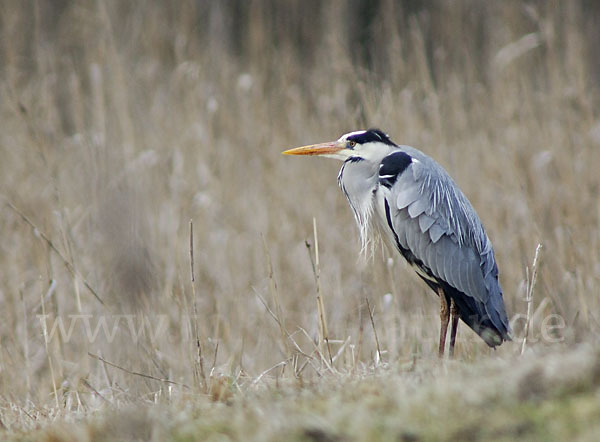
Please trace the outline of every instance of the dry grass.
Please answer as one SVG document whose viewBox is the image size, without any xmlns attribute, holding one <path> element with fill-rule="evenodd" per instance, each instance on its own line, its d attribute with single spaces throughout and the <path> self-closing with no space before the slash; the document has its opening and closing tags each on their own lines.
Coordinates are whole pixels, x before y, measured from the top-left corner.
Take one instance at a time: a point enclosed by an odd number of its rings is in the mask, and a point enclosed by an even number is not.
<svg viewBox="0 0 600 442">
<path fill-rule="evenodd" d="M 389 382 L 413 388 L 402 366 L 436 355 L 437 301 L 402 262 L 379 250 L 371 260 L 360 262 L 356 227 L 335 179 L 339 163 L 314 159 L 291 159 L 279 155 L 284 148 L 335 138 L 346 131 L 369 126 L 381 126 L 399 143 L 415 145 L 434 157 L 450 171 L 477 209 L 494 244 L 507 306 L 518 336 L 522 338 L 527 308 L 527 271 L 538 243 L 543 244 L 534 294 L 527 348 L 558 358 L 568 346 L 598 340 L 600 297 L 600 105 L 598 48 L 600 9 L 594 2 L 482 2 L 478 1 L 382 2 L 194 2 L 23 2 L 8 0 L 0 5 L 0 233 L 0 297 L 2 304 L 0 359 L 1 423 L 9 431 L 30 430 L 50 423 L 77 420 L 100 410 L 163 403 L 147 413 L 175 413 L 182 406 L 217 415 L 213 425 L 226 425 L 226 409 L 204 398 L 250 406 L 243 398 L 266 395 L 285 402 L 285 385 L 316 385 L 328 392 L 350 382 L 375 390 Z M 457 351 L 461 365 L 481 367 L 482 360 L 519 365 L 520 339 L 493 352 L 462 326 Z M 48 334 L 59 317 L 67 328 L 45 341 L 42 315 L 47 315 Z M 189 222 L 194 222 L 194 288 L 190 279 Z M 314 246 L 313 217 L 319 236 L 319 266 L 314 269 Z M 444 369 L 431 362 L 432 377 L 450 380 Z M 233 423 L 232 437 L 244 435 L 243 421 Z M 155 428 L 175 437 L 169 425 Z M 397 405 L 393 389 L 384 396 Z M 331 400 L 355 400 L 342 394 Z"/>
<path fill-rule="evenodd" d="M 439 440 L 596 440 L 599 429 L 600 352 L 597 347 L 584 345 L 561 353 L 530 353 L 525 356 L 483 361 L 473 364 L 453 363 L 442 366 L 434 360 L 420 360 L 413 364 L 398 365 L 394 369 L 353 375 L 328 376 L 306 383 L 289 378 L 278 381 L 264 379 L 258 386 L 250 379 L 238 380 L 243 392 L 215 400 L 201 395 L 179 395 L 167 404 L 138 404 L 87 416 L 83 421 L 73 414 L 49 427 L 23 434 L 13 434 L 13 440 L 109 441 L 117 439 L 195 441 L 212 440 L 327 441 L 372 440 L 398 441 Z"/>
</svg>

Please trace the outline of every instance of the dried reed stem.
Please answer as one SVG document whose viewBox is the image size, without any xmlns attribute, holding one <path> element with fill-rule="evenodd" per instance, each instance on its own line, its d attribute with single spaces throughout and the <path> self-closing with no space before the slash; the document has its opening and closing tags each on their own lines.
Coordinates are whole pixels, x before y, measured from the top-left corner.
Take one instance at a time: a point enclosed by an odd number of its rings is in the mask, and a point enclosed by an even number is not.
<svg viewBox="0 0 600 442">
<path fill-rule="evenodd" d="M 315 256 L 314 261 L 310 252 L 311 245 L 307 240 L 305 244 L 308 250 L 315 279 L 316 289 L 316 294 L 317 310 L 319 318 L 319 350 L 322 356 L 324 354 L 323 347 L 324 342 L 328 353 L 330 366 L 333 366 L 333 360 L 329 341 L 327 324 L 326 319 L 325 309 L 321 293 L 320 282 L 320 265 L 319 258 L 318 237 L 316 223 L 316 218 L 313 217 L 313 231 L 315 247 Z"/>
<path fill-rule="evenodd" d="M 382 361 L 381 354 L 380 346 L 378 336 L 376 329 L 372 310 L 370 306 L 368 298 L 365 298 L 367 305 L 371 322 L 373 329 L 376 343 L 378 358 L 378 362 Z"/>
<path fill-rule="evenodd" d="M 46 325 L 46 321 L 42 321 L 43 329 L 44 343 L 48 359 L 49 367 L 51 375 L 53 386 L 53 390 L 55 398 L 55 401 L 57 409 L 60 407 L 58 399 L 58 395 L 56 383 L 55 373 L 51 356 L 48 343 L 48 335 Z M 41 300 L 42 314 L 45 319 L 46 316 L 44 297 L 43 293 L 41 296 Z"/>
<path fill-rule="evenodd" d="M 187 389 L 192 389 L 188 385 L 181 383 L 176 382 L 168 379 L 160 378 L 140 372 L 136 372 L 120 366 L 114 363 L 108 361 L 102 357 L 88 352 L 88 356 L 98 360 L 112 367 L 116 368 L 129 374 L 165 383 L 179 386 L 183 387 Z"/>
<path fill-rule="evenodd" d="M 532 266 L 531 279 L 530 281 L 529 268 L 526 269 L 527 275 L 527 295 L 526 299 L 527 303 L 527 315 L 524 336 L 521 349 L 521 354 L 523 354 L 525 350 L 532 317 L 533 303 L 533 290 L 536 282 L 537 274 L 538 257 L 542 246 L 541 244 L 538 244 L 536 248 L 535 254 Z"/>
<path fill-rule="evenodd" d="M 38 234 L 57 255 L 62 261 L 67 269 L 73 276 L 82 280 L 85 286 L 96 299 L 103 305 L 105 305 L 103 301 L 98 294 L 81 274 L 75 269 L 74 264 L 67 260 L 57 247 L 54 244 L 50 238 L 42 231 L 21 211 L 10 201 L 5 196 L 5 201 L 10 208 Z"/>
<path fill-rule="evenodd" d="M 194 366 L 194 378 L 197 385 L 202 381 L 206 389 L 207 388 L 206 375 L 205 376 L 202 348 L 198 328 L 198 322 L 197 299 L 195 287 L 194 259 L 193 224 L 193 220 L 190 219 L 189 226 L 190 226 L 189 241 L 190 269 L 190 273 L 193 301 L 193 310 L 194 316 L 193 325 L 195 338 L 197 349 L 197 353 Z"/>
<path fill-rule="evenodd" d="M 279 295 L 277 285 L 275 280 L 271 257 L 264 236 L 263 239 L 263 244 L 267 261 L 267 267 L 269 278 L 269 290 L 271 294 L 275 308 L 275 313 L 280 330 L 282 341 L 286 354 L 286 358 L 290 358 L 290 350 L 287 338 L 288 334 L 286 330 L 281 307 L 279 300 Z"/>
<path fill-rule="evenodd" d="M 282 325 L 279 318 L 277 316 L 268 305 L 265 300 L 261 297 L 259 293 L 255 291 L 256 295 L 270 315 L 276 322 L 281 328 L 281 324 Z M 284 332 L 286 335 L 288 340 L 293 344 L 295 348 L 297 353 L 302 355 L 312 360 L 312 356 L 304 352 L 299 346 L 287 330 L 286 331 L 284 327 Z"/>
</svg>

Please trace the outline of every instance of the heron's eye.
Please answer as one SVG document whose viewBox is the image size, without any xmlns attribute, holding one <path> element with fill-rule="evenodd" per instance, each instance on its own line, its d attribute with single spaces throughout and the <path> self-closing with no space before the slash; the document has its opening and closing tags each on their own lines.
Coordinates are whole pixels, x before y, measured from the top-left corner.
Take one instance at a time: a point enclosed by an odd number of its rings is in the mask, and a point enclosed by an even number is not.
<svg viewBox="0 0 600 442">
<path fill-rule="evenodd" d="M 351 140 L 350 139 L 347 143 L 348 148 L 353 149 L 356 145 L 357 144 L 356 141 Z"/>
</svg>

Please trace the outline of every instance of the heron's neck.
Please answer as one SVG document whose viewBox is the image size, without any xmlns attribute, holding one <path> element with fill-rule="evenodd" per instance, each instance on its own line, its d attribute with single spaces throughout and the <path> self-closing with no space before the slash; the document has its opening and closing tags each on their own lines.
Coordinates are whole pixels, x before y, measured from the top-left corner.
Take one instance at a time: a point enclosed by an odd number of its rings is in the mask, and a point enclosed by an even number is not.
<svg viewBox="0 0 600 442">
<path fill-rule="evenodd" d="M 338 176 L 338 182 L 352 209 L 359 228 L 362 246 L 365 248 L 368 241 L 369 229 L 370 221 L 374 203 L 373 192 L 377 189 L 378 179 L 379 163 L 357 158 L 351 158 L 345 161 Z"/>
</svg>

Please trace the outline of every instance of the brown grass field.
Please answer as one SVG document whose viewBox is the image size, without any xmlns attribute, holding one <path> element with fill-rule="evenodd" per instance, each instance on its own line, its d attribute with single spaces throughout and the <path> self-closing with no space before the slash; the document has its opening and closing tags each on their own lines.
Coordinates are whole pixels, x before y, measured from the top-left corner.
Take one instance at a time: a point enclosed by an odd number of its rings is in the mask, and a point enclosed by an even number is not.
<svg viewBox="0 0 600 442">
<path fill-rule="evenodd" d="M 515 440 L 594 440 L 600 430 L 600 7 L 595 1 L 364 0 L 320 2 L 316 0 L 148 1 L 4 0 L 0 12 L 0 439 L 61 441 L 134 440 Z M 279 152 L 295 146 L 334 139 L 346 132 L 374 126 L 387 131 L 395 142 L 416 146 L 439 161 L 453 176 L 477 210 L 494 245 L 515 340 L 493 351 L 464 326 L 459 328 L 456 360 L 437 360 L 438 299 L 397 255 L 376 244 L 371 255 L 361 258 L 357 227 L 335 179 L 340 164 L 330 160 L 283 157 Z M 190 250 L 190 223 L 193 227 L 193 277 Z M 536 245 L 542 245 L 534 267 Z"/>
</svg>

